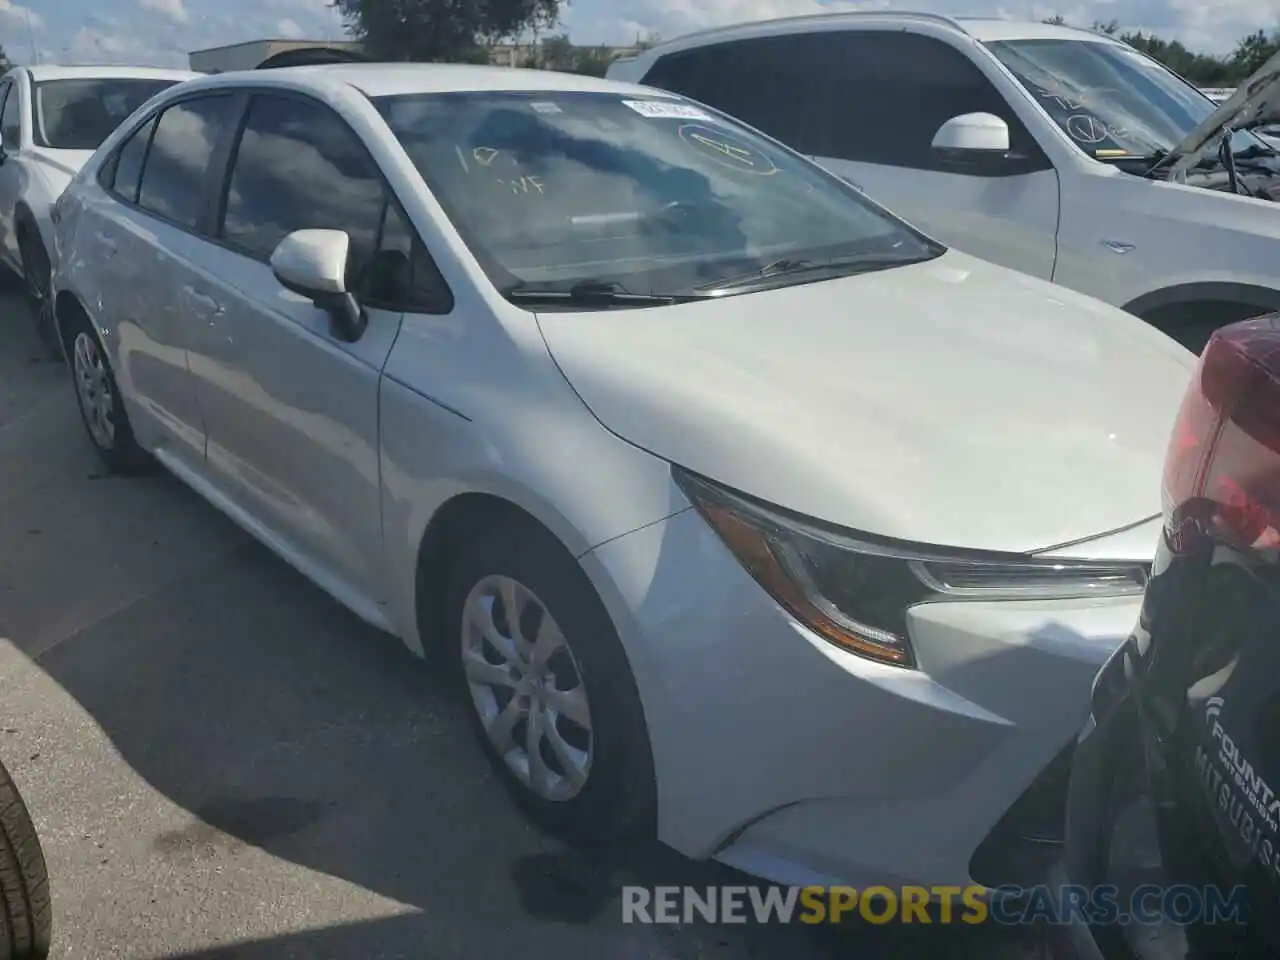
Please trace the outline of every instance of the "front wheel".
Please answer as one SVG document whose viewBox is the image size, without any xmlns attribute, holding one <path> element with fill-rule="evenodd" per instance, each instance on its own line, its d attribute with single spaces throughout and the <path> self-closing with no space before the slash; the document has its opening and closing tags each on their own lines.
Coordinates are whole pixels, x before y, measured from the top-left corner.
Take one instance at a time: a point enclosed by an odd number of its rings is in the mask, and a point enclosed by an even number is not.
<svg viewBox="0 0 1280 960">
<path fill-rule="evenodd" d="M 641 703 L 623 648 L 607 613 L 577 561 L 549 535 L 528 524 L 510 524 L 465 547 L 453 571 L 446 609 L 457 679 L 486 756 L 518 804 L 543 828 L 565 839 L 582 842 L 615 842 L 651 829 L 656 802 L 651 754 Z"/>
<path fill-rule="evenodd" d="M 7 960 L 44 960 L 50 952 L 52 911 L 46 864 L 36 831 L 27 809 L 7 771 L 0 764 L 0 958 Z"/>
</svg>

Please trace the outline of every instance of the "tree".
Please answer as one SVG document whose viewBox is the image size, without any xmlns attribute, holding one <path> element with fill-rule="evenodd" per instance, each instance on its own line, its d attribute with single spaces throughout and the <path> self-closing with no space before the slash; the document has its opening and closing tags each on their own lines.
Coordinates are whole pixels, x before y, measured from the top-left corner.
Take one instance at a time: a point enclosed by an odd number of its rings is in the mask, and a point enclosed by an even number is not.
<svg viewBox="0 0 1280 960">
<path fill-rule="evenodd" d="M 1168 41 L 1155 35 L 1141 31 L 1123 31 L 1119 22 L 1114 20 L 1106 23 L 1094 22 L 1092 30 L 1114 37 L 1156 60 L 1190 82 L 1204 87 L 1229 86 L 1242 82 L 1280 48 L 1280 35 L 1274 32 L 1270 35 L 1260 30 L 1242 39 L 1231 56 L 1223 57 L 1192 51 L 1178 41 Z M 1067 21 L 1060 15 L 1054 15 L 1043 22 L 1058 25 L 1066 25 Z"/>
<path fill-rule="evenodd" d="M 1231 65 L 1240 75 L 1241 80 L 1246 79 L 1263 66 L 1280 48 L 1280 39 L 1274 31 L 1270 36 L 1261 29 L 1239 41 L 1230 58 Z"/>
<path fill-rule="evenodd" d="M 519 35 L 528 30 L 548 27 L 558 19 L 559 0 L 336 0 L 349 27 L 372 57 L 380 60 L 417 61 L 488 62 L 485 46 Z"/>
<path fill-rule="evenodd" d="M 535 65 L 544 69 L 602 77 L 606 74 L 608 68 L 615 58 L 614 53 L 607 47 L 581 47 L 573 45 L 566 33 L 545 38 L 539 45 Z"/>
</svg>

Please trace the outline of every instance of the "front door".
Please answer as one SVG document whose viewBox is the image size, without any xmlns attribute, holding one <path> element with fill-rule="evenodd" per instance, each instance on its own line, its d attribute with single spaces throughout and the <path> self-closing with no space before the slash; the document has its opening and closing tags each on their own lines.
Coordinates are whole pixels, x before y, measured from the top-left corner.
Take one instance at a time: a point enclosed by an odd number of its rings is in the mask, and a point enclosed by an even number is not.
<svg viewBox="0 0 1280 960">
<path fill-rule="evenodd" d="M 307 300 L 283 289 L 267 262 L 279 241 L 295 229 L 343 229 L 352 240 L 347 279 L 353 292 L 361 290 L 383 233 L 384 219 L 404 217 L 388 198 L 376 165 L 347 123 L 327 107 L 306 97 L 253 95 L 228 177 L 225 212 L 205 256 L 208 275 L 192 293 L 214 312 L 190 360 L 208 432 L 207 463 L 210 478 L 337 594 L 352 590 L 369 598 L 382 595 L 378 420 L 378 381 L 402 321 L 402 313 L 366 304 L 369 325 L 360 340 L 350 344 L 335 336 L 330 315 Z"/>
<path fill-rule="evenodd" d="M 1059 193 L 1057 173 L 1003 96 L 965 53 L 940 40 L 899 30 L 865 29 L 806 32 L 733 41 L 666 56 L 656 63 L 643 82 L 689 95 L 747 122 L 814 159 L 926 233 L 965 252 L 1044 279 L 1052 278 L 1056 253 Z M 987 176 L 948 171 L 930 146 L 939 128 L 952 117 L 979 112 L 995 114 L 1009 124 L 1012 151 L 1025 158 Z"/>
</svg>

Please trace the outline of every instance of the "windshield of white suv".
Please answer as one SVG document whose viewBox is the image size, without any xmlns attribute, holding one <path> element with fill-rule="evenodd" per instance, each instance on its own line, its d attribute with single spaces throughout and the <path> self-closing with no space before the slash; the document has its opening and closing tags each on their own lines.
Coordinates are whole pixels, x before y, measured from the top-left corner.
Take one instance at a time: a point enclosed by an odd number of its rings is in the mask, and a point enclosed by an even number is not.
<svg viewBox="0 0 1280 960">
<path fill-rule="evenodd" d="M 384 96 L 374 101 L 452 221 L 497 287 L 513 299 L 557 292 L 569 303 L 575 291 L 587 291 L 597 302 L 617 295 L 634 298 L 696 296 L 718 287 L 780 286 L 931 259 L 945 250 L 862 198 L 856 190 L 805 160 L 725 118 L 684 101 L 605 94 L 489 92 Z"/>
<path fill-rule="evenodd" d="M 43 81 L 36 83 L 34 93 L 33 138 L 36 145 L 44 148 L 94 151 L 118 125 L 149 99 L 175 82 L 171 80 L 131 78 L 84 78 Z"/>
<path fill-rule="evenodd" d="M 1197 89 L 1146 56 L 1123 44 L 1057 38 L 1012 40 L 986 43 L 987 47 L 1022 84 L 1082 151 L 1102 161 L 1130 157 L 1157 158 L 1171 150 L 1215 110 L 1217 105 Z M 1268 149 L 1253 136 L 1242 132 L 1233 138 L 1233 151 Z"/>
</svg>

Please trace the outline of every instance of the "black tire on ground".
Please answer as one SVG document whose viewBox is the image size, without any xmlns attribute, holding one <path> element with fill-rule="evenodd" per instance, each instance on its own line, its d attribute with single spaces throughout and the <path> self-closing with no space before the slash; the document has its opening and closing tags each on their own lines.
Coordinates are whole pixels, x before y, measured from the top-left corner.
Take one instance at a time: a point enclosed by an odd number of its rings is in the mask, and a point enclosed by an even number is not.
<svg viewBox="0 0 1280 960">
<path fill-rule="evenodd" d="M 577 560 L 547 530 L 530 521 L 505 523 L 466 545 L 454 562 L 445 593 L 443 641 L 456 684 L 485 755 L 516 802 L 539 827 L 567 841 L 586 844 L 620 842 L 653 833 L 656 822 L 656 788 L 647 728 L 640 699 L 625 653 L 609 615 Z M 513 578 L 533 593 L 560 627 L 588 695 L 594 754 L 583 786 L 573 798 L 552 800 L 532 792 L 511 770 L 490 741 L 472 697 L 463 668 L 463 610 L 468 597 L 481 580 L 495 575 Z"/>
<path fill-rule="evenodd" d="M 50 952 L 52 909 L 46 865 L 37 834 L 27 809 L 6 770 L 0 764 L 0 960 L 44 960 Z"/>
<path fill-rule="evenodd" d="M 77 403 L 86 432 L 100 458 L 112 473 L 130 475 L 150 472 L 154 467 L 154 460 L 136 441 L 108 356 L 91 324 L 82 313 L 63 319 L 68 322 L 67 343 L 67 359 Z M 93 358 L 100 362 L 104 381 L 110 393 L 109 416 L 114 435 L 108 440 L 95 434 L 93 416 L 80 381 L 85 374 L 84 361 Z"/>
<path fill-rule="evenodd" d="M 38 235 L 33 235 L 34 227 L 25 226 L 19 228 L 19 250 L 22 263 L 24 294 L 28 310 L 43 346 L 52 359 L 62 359 L 62 352 L 54 321 L 51 294 L 51 265 L 43 242 Z"/>
</svg>

